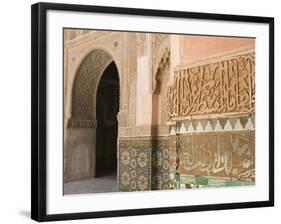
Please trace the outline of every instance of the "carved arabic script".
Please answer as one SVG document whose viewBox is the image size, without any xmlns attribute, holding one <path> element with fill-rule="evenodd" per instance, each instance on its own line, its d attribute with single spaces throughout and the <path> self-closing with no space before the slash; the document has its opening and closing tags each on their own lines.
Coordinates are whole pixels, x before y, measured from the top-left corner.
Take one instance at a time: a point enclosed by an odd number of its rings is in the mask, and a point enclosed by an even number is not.
<svg viewBox="0 0 281 224">
<path fill-rule="evenodd" d="M 198 176 L 207 176 L 220 177 L 235 178 L 246 181 L 255 181 L 255 135 L 254 131 L 246 131 L 238 133 L 237 132 L 227 133 L 213 133 L 193 135 L 182 136 L 180 140 L 180 152 L 181 164 L 179 169 L 180 173 Z"/>
<path fill-rule="evenodd" d="M 228 113 L 237 114 L 254 112 L 255 108 L 255 53 L 249 53 L 233 57 L 231 59 L 205 65 L 202 65 L 182 70 L 176 72 L 172 86 L 168 87 L 167 95 L 168 99 L 168 119 L 169 119 L 194 115 L 199 115 Z"/>
</svg>

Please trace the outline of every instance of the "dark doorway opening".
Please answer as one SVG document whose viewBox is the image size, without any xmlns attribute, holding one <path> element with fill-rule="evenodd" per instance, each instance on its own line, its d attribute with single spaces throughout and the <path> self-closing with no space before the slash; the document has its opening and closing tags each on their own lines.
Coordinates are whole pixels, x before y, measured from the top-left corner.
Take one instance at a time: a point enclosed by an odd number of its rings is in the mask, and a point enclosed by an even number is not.
<svg viewBox="0 0 281 224">
<path fill-rule="evenodd" d="M 117 68 L 114 62 L 111 62 L 105 70 L 99 83 L 97 91 L 96 106 L 97 118 L 96 141 L 96 177 L 111 176 L 116 177 L 117 171 L 117 145 L 118 129 L 117 114 L 119 111 L 119 99 L 120 85 L 118 73 Z"/>
</svg>

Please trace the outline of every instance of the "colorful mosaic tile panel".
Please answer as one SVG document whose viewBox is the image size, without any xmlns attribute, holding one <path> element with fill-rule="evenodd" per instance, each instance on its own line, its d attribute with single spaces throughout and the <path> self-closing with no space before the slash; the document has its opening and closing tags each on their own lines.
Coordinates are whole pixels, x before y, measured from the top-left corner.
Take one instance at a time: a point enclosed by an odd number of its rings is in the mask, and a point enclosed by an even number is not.
<svg viewBox="0 0 281 224">
<path fill-rule="evenodd" d="M 169 170 L 170 166 L 170 155 L 168 141 L 167 137 L 162 138 L 154 139 L 151 141 L 153 142 L 152 146 L 152 189 L 155 190 L 160 190 L 165 189 L 165 190 L 170 188 L 170 183 L 171 183 Z"/>
<path fill-rule="evenodd" d="M 135 138 L 133 139 L 119 139 L 119 171 L 118 177 L 119 189 L 121 191 L 142 191 L 151 189 L 151 183 L 150 179 L 151 173 L 151 139 L 146 139 Z"/>
</svg>

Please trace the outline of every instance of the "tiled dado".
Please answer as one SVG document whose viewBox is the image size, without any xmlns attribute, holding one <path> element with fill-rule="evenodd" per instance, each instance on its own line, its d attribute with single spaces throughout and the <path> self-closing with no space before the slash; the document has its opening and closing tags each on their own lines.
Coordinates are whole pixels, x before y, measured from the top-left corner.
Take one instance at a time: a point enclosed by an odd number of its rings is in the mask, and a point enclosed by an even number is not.
<svg viewBox="0 0 281 224">
<path fill-rule="evenodd" d="M 239 186 L 243 186 L 254 185 L 254 182 L 248 181 L 244 181 L 236 179 L 226 178 L 203 177 L 199 176 L 187 175 L 181 175 L 180 178 L 180 187 L 181 189 L 192 188 L 212 187 L 226 187 Z"/>
<path fill-rule="evenodd" d="M 206 185 L 214 186 L 214 183 L 219 183 L 226 182 L 225 186 L 229 186 L 231 181 L 235 185 L 239 184 L 243 185 L 243 181 L 253 183 L 255 182 L 255 117 L 253 113 L 245 116 L 217 118 L 199 119 L 195 119 L 182 121 L 178 121 L 177 125 L 170 126 L 170 139 L 169 143 L 170 155 L 170 168 L 175 170 L 176 164 L 176 142 L 178 142 L 180 163 L 178 171 L 182 177 L 187 175 L 198 179 L 202 178 L 206 181 L 210 179 L 211 182 Z M 222 182 L 221 178 L 225 179 Z"/>
<path fill-rule="evenodd" d="M 151 174 L 151 140 L 143 138 L 120 138 L 119 141 L 119 169 L 118 175 L 119 191 L 140 191 L 147 190 L 151 189 L 151 182 L 150 178 Z"/>
<path fill-rule="evenodd" d="M 158 189 L 168 189 L 170 181 L 169 170 L 170 165 L 169 164 L 170 159 L 169 156 L 168 140 L 167 137 L 159 137 L 155 138 L 147 137 L 137 137 L 133 138 L 119 138 L 119 170 L 118 174 L 119 190 L 122 191 L 140 191 Z"/>
<path fill-rule="evenodd" d="M 132 191 L 155 190 L 175 188 L 175 181 L 182 185 L 207 186 L 211 187 L 218 186 L 228 186 L 247 185 L 255 183 L 255 141 L 254 116 L 243 117 L 211 119 L 187 121 L 180 123 L 180 131 L 173 126 L 169 136 L 161 137 L 141 137 L 119 138 L 119 170 L 118 175 L 119 189 L 122 191 Z M 180 163 L 177 171 L 180 175 L 180 179 L 176 180 L 176 147 L 178 141 L 179 151 L 179 159 Z M 188 127 L 192 125 L 193 131 Z"/>
<path fill-rule="evenodd" d="M 170 161 L 171 167 L 175 167 L 176 161 L 176 142 L 178 141 L 180 164 L 178 170 L 181 176 L 187 175 L 199 178 L 217 178 L 230 179 L 233 181 L 238 181 L 255 182 L 255 132 L 250 130 L 244 131 L 220 132 L 201 133 L 181 134 L 174 136 L 170 136 Z"/>
<path fill-rule="evenodd" d="M 166 137 L 158 137 L 160 138 L 156 138 L 152 139 L 152 178 L 151 176 L 152 184 L 152 189 L 155 190 L 162 190 L 162 189 L 166 190 L 170 188 L 170 183 L 171 183 L 169 171 L 170 165 L 170 158 L 169 143 L 169 139 Z"/>
</svg>

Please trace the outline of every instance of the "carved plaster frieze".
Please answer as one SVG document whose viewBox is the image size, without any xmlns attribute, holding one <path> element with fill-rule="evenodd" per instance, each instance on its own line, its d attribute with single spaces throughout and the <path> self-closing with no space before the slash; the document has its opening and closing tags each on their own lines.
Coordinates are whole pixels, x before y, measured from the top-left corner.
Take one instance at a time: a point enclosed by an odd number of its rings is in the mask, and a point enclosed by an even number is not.
<svg viewBox="0 0 281 224">
<path fill-rule="evenodd" d="M 212 115 L 229 114 L 234 115 L 240 114 L 255 113 L 255 52 L 251 53 L 243 54 L 220 61 L 214 63 L 197 66 L 179 70 L 175 72 L 174 80 L 172 85 L 168 87 L 167 96 L 168 111 L 169 115 L 169 120 L 175 120 L 179 118 L 189 117 L 199 115 Z"/>
<path fill-rule="evenodd" d="M 179 172 L 182 174 L 186 174 L 195 176 L 208 177 L 231 178 L 243 181 L 255 182 L 255 135 L 254 131 L 243 131 L 239 132 L 209 133 L 205 134 L 203 133 L 195 135 L 181 135 L 179 138 L 179 143 L 180 161 Z"/>
</svg>

